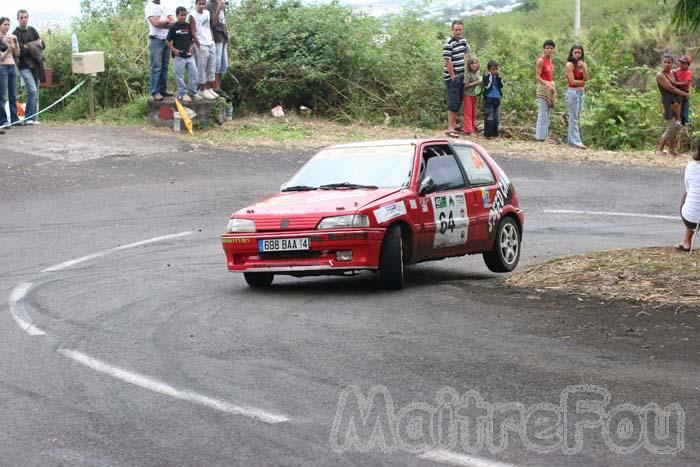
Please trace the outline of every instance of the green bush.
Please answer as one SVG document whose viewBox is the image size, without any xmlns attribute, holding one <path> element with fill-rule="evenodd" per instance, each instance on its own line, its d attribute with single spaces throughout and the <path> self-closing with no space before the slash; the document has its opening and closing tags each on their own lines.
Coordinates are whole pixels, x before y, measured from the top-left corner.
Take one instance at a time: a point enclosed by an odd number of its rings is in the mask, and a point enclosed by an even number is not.
<svg viewBox="0 0 700 467">
<path fill-rule="evenodd" d="M 424 7 L 413 7 L 378 19 L 333 2 L 326 4 L 306 4 L 298 0 L 245 0 L 229 9 L 231 67 L 223 83 L 238 112 L 266 112 L 278 103 L 290 110 L 302 105 L 313 108 L 316 114 L 347 121 L 383 122 L 388 115 L 393 123 L 438 128 L 445 124 L 445 95 L 442 73 L 441 45 L 449 33 L 449 26 L 428 20 Z M 663 125 L 653 71 L 644 65 L 657 66 L 663 43 L 685 52 L 699 41 L 693 36 L 679 36 L 668 29 L 668 15 L 660 4 L 642 0 L 608 0 L 596 9 L 585 10 L 583 43 L 593 80 L 586 85 L 586 100 L 581 126 L 585 143 L 609 149 L 650 147 L 658 140 Z M 530 139 L 534 131 L 536 111 L 534 66 L 544 39 L 553 38 L 558 45 L 554 61 L 560 101 L 554 111 L 550 130 L 555 137 L 566 138 L 565 60 L 572 38 L 572 6 L 570 0 L 540 0 L 526 3 L 514 13 L 468 19 L 464 31 L 482 65 L 482 74 L 489 59 L 498 60 L 506 86 L 502 107 L 503 133 Z M 106 70 L 95 81 L 97 106 L 109 121 L 131 121 L 144 117 L 149 78 L 148 40 L 142 0 L 82 0 L 83 15 L 72 24 L 82 50 L 104 50 Z M 44 103 L 59 97 L 83 78 L 70 73 L 70 32 L 58 30 L 46 36 L 48 64 L 53 68 L 56 87 L 41 99 Z M 85 88 L 65 103 L 60 118 L 67 120 L 83 118 L 88 111 Z M 689 128 L 689 135 L 696 133 L 696 126 Z"/>
</svg>

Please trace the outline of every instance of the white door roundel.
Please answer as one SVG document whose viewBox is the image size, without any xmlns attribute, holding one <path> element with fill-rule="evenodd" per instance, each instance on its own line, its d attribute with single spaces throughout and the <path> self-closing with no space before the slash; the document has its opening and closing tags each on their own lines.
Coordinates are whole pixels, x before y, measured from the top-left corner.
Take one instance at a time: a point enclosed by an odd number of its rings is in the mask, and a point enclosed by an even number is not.
<svg viewBox="0 0 700 467">
<path fill-rule="evenodd" d="M 466 202 L 464 193 L 455 193 L 457 194 L 437 195 L 431 197 L 431 202 L 433 206 L 434 216 L 434 220 L 436 225 L 433 248 L 443 248 L 467 243 L 469 220 Z"/>
</svg>

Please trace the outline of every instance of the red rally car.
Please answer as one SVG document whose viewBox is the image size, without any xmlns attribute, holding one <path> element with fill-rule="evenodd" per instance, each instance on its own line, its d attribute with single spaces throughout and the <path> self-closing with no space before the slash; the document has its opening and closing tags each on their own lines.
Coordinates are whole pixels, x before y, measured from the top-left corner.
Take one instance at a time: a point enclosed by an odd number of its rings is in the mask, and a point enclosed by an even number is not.
<svg viewBox="0 0 700 467">
<path fill-rule="evenodd" d="M 247 283 L 254 287 L 270 286 L 275 274 L 298 276 L 352 274 L 365 270 L 378 272 L 383 287 L 397 290 L 404 286 L 404 265 L 456 256 L 481 253 L 488 268 L 495 272 L 510 272 L 517 266 L 520 256 L 524 217 L 514 188 L 508 177 L 483 148 L 471 142 L 440 139 L 390 140 L 338 145 L 322 150 L 311 159 L 274 195 L 234 213 L 222 238 L 229 272 L 242 272 Z"/>
</svg>

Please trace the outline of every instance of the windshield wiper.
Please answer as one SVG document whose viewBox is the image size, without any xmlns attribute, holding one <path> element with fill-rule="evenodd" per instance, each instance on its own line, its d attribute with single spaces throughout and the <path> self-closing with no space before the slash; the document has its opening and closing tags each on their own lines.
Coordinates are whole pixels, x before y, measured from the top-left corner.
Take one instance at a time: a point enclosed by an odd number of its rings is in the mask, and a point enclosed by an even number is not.
<svg viewBox="0 0 700 467">
<path fill-rule="evenodd" d="M 280 191 L 283 191 L 281 192 L 300 191 L 310 191 L 319 189 L 317 187 L 302 185 L 295 185 L 297 186 L 292 186 L 286 187 Z"/>
<path fill-rule="evenodd" d="M 376 189 L 379 187 L 372 185 L 366 185 L 350 183 L 346 182 L 337 183 L 321 185 L 319 188 L 324 190 L 343 189 L 341 188 L 354 189 Z"/>
</svg>

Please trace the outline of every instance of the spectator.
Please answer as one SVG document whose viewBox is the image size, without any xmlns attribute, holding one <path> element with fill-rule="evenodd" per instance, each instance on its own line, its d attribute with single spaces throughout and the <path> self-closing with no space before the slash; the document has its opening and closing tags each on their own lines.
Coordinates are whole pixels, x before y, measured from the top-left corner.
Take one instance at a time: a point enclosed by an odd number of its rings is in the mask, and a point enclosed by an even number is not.
<svg viewBox="0 0 700 467">
<path fill-rule="evenodd" d="M 10 125 L 19 122 L 16 103 L 16 60 L 19 56 L 19 44 L 16 36 L 9 33 L 10 23 L 10 19 L 6 17 L 0 17 L 0 42 L 4 43 L 6 47 L 5 51 L 0 53 L 0 128 L 8 124 L 8 117 L 5 110 L 5 105 L 9 100 L 10 120 Z"/>
<path fill-rule="evenodd" d="M 689 251 L 694 233 L 694 231 L 697 227 L 697 223 L 700 219 L 700 138 L 695 139 L 695 150 L 693 154 L 692 159 L 686 166 L 684 179 L 685 185 L 685 193 L 682 200 L 681 211 L 681 218 L 685 226 L 685 234 L 682 242 L 674 247 L 680 251 Z"/>
<path fill-rule="evenodd" d="M 546 40 L 543 44 L 543 55 L 539 57 L 536 63 L 536 69 L 537 89 L 536 93 L 538 104 L 538 112 L 535 137 L 537 141 L 545 141 L 548 135 L 550 120 L 550 110 L 555 106 L 557 99 L 557 92 L 554 83 L 554 68 L 551 59 L 555 49 L 555 44 L 553 40 Z"/>
<path fill-rule="evenodd" d="M 666 121 L 666 129 L 663 134 L 657 150 L 659 156 L 665 156 L 664 147 L 668 145 L 670 155 L 677 155 L 675 150 L 677 145 L 676 136 L 680 123 L 677 119 L 681 98 L 688 96 L 688 93 L 681 90 L 673 84 L 672 68 L 674 60 L 673 56 L 669 54 L 663 55 L 662 68 L 656 75 L 657 84 L 661 95 L 661 99 L 663 107 L 663 116 Z"/>
<path fill-rule="evenodd" d="M 444 70 L 444 80 L 446 85 L 448 109 L 448 124 L 446 134 L 452 137 L 459 137 L 456 128 L 457 112 L 459 111 L 462 101 L 465 54 L 469 53 L 470 47 L 466 39 L 462 37 L 464 25 L 462 21 L 453 21 L 451 28 L 451 35 L 446 41 L 443 46 Z"/>
<path fill-rule="evenodd" d="M 568 144 L 581 149 L 586 149 L 581 140 L 579 123 L 584 101 L 584 90 L 585 82 L 590 79 L 587 65 L 584 60 L 584 51 L 582 46 L 578 45 L 574 45 L 570 50 L 566 66 L 566 75 L 568 84 L 567 97 L 568 110 L 569 114 L 568 129 Z"/>
<path fill-rule="evenodd" d="M 206 9 L 210 12 L 211 24 L 216 51 L 215 80 L 213 90 L 217 95 L 222 94 L 221 85 L 223 75 L 227 73 L 228 65 L 227 46 L 229 39 L 226 16 L 225 0 L 208 0 Z"/>
<path fill-rule="evenodd" d="M 24 122 L 31 125 L 39 124 L 38 118 L 35 114 L 39 112 L 39 95 L 40 83 L 45 81 L 43 61 L 43 51 L 45 46 L 36 29 L 28 25 L 29 15 L 26 10 L 18 10 L 17 17 L 19 25 L 12 33 L 17 37 L 20 48 L 17 66 L 27 94 Z"/>
<path fill-rule="evenodd" d="M 0 54 L 7 51 L 8 50 L 8 46 L 7 45 L 4 41 L 0 41 Z M 0 130 L 0 135 L 6 133 L 2 130 Z M 2 126 L 1 124 L 0 126 Z"/>
<path fill-rule="evenodd" d="M 167 85 L 168 71 L 170 55 L 166 41 L 169 29 L 175 22 L 173 16 L 168 14 L 167 8 L 161 4 L 161 0 L 152 0 L 145 6 L 145 15 L 149 28 L 149 46 L 151 61 L 150 92 L 154 99 L 159 101 L 166 97 L 174 95 L 167 91 Z"/>
<path fill-rule="evenodd" d="M 166 39 L 167 45 L 172 52 L 175 64 L 175 71 L 178 94 L 181 100 L 186 103 L 192 102 L 192 95 L 196 101 L 202 99 L 197 90 L 198 75 L 196 63 L 192 55 L 194 50 L 195 42 L 190 24 L 187 20 L 188 14 L 186 7 L 177 7 L 176 11 L 177 21 L 170 29 Z M 185 84 L 185 73 L 188 73 L 188 85 Z"/>
<path fill-rule="evenodd" d="M 494 60 L 490 60 L 487 65 L 488 73 L 483 76 L 482 84 L 483 88 L 484 122 L 484 136 L 488 139 L 499 137 L 500 109 L 500 105 L 502 94 L 503 82 L 499 74 L 499 64 Z"/>
<path fill-rule="evenodd" d="M 689 68 L 691 61 L 690 56 L 684 55 L 679 58 L 679 67 L 674 71 L 675 85 L 684 92 L 690 93 L 690 90 L 693 79 L 691 69 Z M 681 125 L 684 126 L 688 124 L 689 120 L 689 97 L 684 97 L 681 103 Z"/>
<path fill-rule="evenodd" d="M 196 0 L 196 10 L 190 14 L 190 24 L 194 32 L 194 36 L 198 47 L 195 50 L 195 58 L 197 65 L 199 77 L 199 88 L 200 94 L 203 98 L 213 100 L 220 96 L 213 91 L 215 83 L 216 51 L 215 43 L 212 36 L 210 13 L 205 7 L 206 0 Z"/>
<path fill-rule="evenodd" d="M 482 82 L 479 73 L 480 65 L 478 59 L 472 57 L 467 60 L 467 67 L 464 80 L 463 117 L 463 131 L 466 135 L 470 135 L 476 132 L 476 122 L 478 99 L 476 89 Z"/>
</svg>

